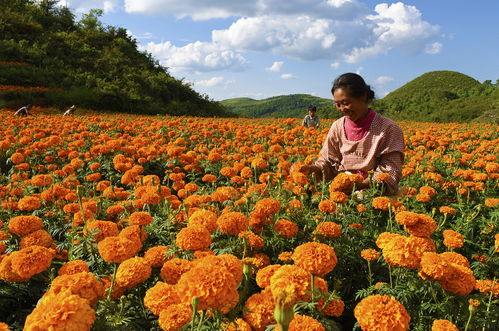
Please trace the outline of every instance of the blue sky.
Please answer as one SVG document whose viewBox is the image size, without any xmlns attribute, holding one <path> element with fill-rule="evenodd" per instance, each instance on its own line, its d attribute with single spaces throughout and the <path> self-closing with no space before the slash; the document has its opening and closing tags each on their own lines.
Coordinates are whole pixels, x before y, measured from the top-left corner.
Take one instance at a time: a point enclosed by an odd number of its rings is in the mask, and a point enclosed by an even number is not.
<svg viewBox="0 0 499 331">
<path fill-rule="evenodd" d="M 407 0 L 400 2 L 365 0 L 92 0 L 60 0 L 61 4 L 69 7 L 79 15 L 93 8 L 105 10 L 101 20 L 106 24 L 123 27 L 136 39 L 142 50 L 149 52 L 176 77 L 192 84 L 194 89 L 216 100 L 238 97 L 248 97 L 259 99 L 285 94 L 304 93 L 329 98 L 332 79 L 345 72 L 358 72 L 372 86 L 379 98 L 422 74 L 435 70 L 450 70 L 462 72 L 480 81 L 499 79 L 499 0 L 462 1 L 458 0 Z"/>
</svg>

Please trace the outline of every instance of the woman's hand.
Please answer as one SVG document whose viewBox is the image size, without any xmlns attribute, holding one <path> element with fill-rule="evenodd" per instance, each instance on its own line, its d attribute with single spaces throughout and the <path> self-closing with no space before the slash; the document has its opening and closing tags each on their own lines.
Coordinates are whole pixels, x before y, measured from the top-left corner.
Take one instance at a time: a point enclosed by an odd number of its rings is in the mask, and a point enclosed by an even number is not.
<svg viewBox="0 0 499 331">
<path fill-rule="evenodd" d="M 294 172 L 297 171 L 302 173 L 306 175 L 313 174 L 314 174 L 315 178 L 316 181 L 322 179 L 322 173 L 321 169 L 317 166 L 312 164 L 310 165 L 304 165 L 302 166 L 296 163 L 295 163 L 290 167 L 290 172 Z"/>
</svg>

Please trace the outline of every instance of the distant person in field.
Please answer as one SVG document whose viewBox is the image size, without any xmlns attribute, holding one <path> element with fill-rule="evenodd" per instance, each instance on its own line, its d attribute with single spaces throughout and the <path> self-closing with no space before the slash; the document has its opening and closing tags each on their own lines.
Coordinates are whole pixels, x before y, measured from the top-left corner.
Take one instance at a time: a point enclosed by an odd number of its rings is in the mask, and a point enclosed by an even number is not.
<svg viewBox="0 0 499 331">
<path fill-rule="evenodd" d="M 303 120 L 302 125 L 308 128 L 309 127 L 311 127 L 318 128 L 320 124 L 319 118 L 317 114 L 317 110 L 315 106 L 309 106 L 308 111 L 308 113 Z"/>
<path fill-rule="evenodd" d="M 74 115 L 74 114 L 76 111 L 76 107 L 77 106 L 73 105 L 71 107 L 64 112 L 63 116 L 67 116 Z"/>
<path fill-rule="evenodd" d="M 364 179 L 362 183 L 358 183 L 356 187 L 361 190 L 370 186 L 372 180 L 377 182 L 377 175 L 381 173 L 389 174 L 389 178 L 384 180 L 385 194 L 395 196 L 398 192 L 398 184 L 402 176 L 402 166 L 404 159 L 404 138 L 401 128 L 393 121 L 379 114 L 369 107 L 370 102 L 374 99 L 374 93 L 361 76 L 353 73 L 345 73 L 335 79 L 331 90 L 336 107 L 344 116 L 333 123 L 324 142 L 319 158 L 314 162 L 296 169 L 297 165 L 293 165 L 291 171 L 299 171 L 306 174 L 314 173 L 316 179 L 332 180 L 339 172 L 346 172 L 362 175 Z M 375 170 L 371 180 L 368 175 L 369 170 Z"/>
<path fill-rule="evenodd" d="M 14 116 L 27 116 L 32 114 L 29 112 L 32 107 L 32 105 L 30 104 L 27 105 L 22 107 L 17 110 L 14 114 Z"/>
</svg>

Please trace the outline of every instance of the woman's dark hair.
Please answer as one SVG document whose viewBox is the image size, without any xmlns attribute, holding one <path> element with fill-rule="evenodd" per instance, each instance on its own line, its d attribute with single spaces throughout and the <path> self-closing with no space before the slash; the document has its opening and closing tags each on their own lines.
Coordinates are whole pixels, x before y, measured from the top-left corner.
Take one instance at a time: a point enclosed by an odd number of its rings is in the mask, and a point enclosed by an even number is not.
<svg viewBox="0 0 499 331">
<path fill-rule="evenodd" d="M 346 73 L 339 76 L 334 80 L 331 91 L 332 95 L 336 89 L 341 88 L 347 91 L 349 95 L 355 98 L 359 98 L 367 94 L 367 103 L 373 101 L 375 97 L 375 93 L 371 90 L 370 86 L 366 84 L 364 80 L 360 75 L 353 73 Z"/>
<path fill-rule="evenodd" d="M 311 105 L 308 107 L 308 111 L 316 111 L 316 109 L 317 111 L 316 106 Z"/>
</svg>

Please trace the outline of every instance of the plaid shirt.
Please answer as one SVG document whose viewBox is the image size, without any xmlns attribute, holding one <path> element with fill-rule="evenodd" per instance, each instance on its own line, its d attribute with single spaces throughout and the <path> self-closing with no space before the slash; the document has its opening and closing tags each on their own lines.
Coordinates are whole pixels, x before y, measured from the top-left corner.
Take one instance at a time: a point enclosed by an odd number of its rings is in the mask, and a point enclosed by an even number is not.
<svg viewBox="0 0 499 331">
<path fill-rule="evenodd" d="M 302 125 L 306 127 L 311 127 L 318 128 L 320 124 L 319 118 L 316 114 L 315 116 L 306 115 L 304 119 L 303 120 Z"/>
<path fill-rule="evenodd" d="M 377 113 L 376 113 L 368 133 L 365 137 L 357 141 L 349 141 L 346 137 L 344 127 L 344 116 L 333 123 L 324 142 L 319 158 L 314 164 L 318 166 L 322 171 L 326 180 L 330 180 L 334 178 L 338 172 L 349 171 L 354 173 L 358 171 L 368 172 L 370 170 L 374 170 L 376 179 L 376 174 L 381 173 L 388 173 L 391 177 L 386 183 L 387 194 L 396 194 L 398 191 L 398 183 L 402 176 L 402 166 L 404 158 L 404 151 L 405 145 L 402 131 L 398 125 L 393 121 Z"/>
</svg>

